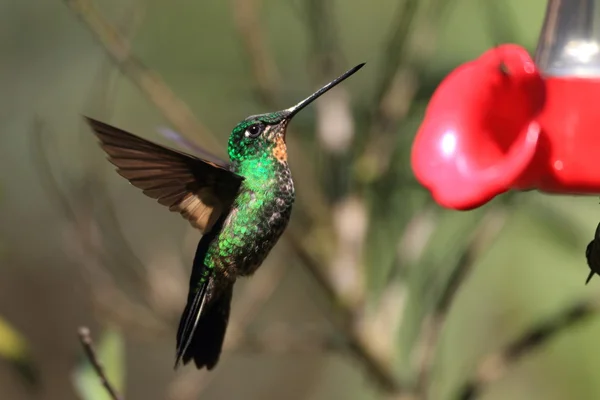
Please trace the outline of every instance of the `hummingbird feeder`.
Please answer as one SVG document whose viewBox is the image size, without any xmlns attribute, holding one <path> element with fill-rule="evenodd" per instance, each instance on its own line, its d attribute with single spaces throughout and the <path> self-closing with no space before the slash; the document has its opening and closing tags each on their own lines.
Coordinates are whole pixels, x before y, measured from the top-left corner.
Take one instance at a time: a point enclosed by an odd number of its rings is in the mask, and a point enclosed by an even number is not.
<svg viewBox="0 0 600 400">
<path fill-rule="evenodd" d="M 534 60 L 523 47 L 512 44 L 502 45 L 489 50 L 479 57 L 458 67 L 443 80 L 432 97 L 412 147 L 412 168 L 417 179 L 430 190 L 435 200 L 444 207 L 460 210 L 478 208 L 496 196 L 509 190 L 537 190 L 548 193 L 585 195 L 600 194 L 600 0 L 549 0 Z"/>
</svg>

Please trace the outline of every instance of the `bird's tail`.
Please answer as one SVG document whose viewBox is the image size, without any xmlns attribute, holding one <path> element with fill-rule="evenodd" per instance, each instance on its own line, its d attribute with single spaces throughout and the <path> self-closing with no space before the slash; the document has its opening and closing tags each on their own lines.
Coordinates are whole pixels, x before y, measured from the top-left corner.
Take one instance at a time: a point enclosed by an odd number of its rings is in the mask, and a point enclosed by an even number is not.
<svg viewBox="0 0 600 400">
<path fill-rule="evenodd" d="M 232 284 L 220 291 L 217 298 L 211 299 L 210 303 L 206 304 L 208 288 L 211 278 L 196 291 L 195 295 L 190 297 L 181 317 L 177 337 L 177 355 L 175 369 L 181 360 L 185 366 L 192 359 L 199 370 L 206 367 L 209 371 L 216 365 L 219 359 L 223 344 L 229 317 L 233 288 Z"/>
</svg>

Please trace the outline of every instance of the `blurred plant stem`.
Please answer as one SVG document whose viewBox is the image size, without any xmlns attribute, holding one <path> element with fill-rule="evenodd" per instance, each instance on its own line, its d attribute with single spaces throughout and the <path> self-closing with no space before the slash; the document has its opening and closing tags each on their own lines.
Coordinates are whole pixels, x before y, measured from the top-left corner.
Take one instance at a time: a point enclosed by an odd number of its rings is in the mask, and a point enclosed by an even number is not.
<svg viewBox="0 0 600 400">
<path fill-rule="evenodd" d="M 381 387 L 386 393 L 395 393 L 401 390 L 401 386 L 393 369 L 390 358 L 391 353 L 383 353 L 376 350 L 377 340 L 369 335 L 361 318 L 360 309 L 355 309 L 340 297 L 335 286 L 325 273 L 323 268 L 317 260 L 301 245 L 301 241 L 297 238 L 289 241 L 292 247 L 301 262 L 326 294 L 334 310 L 334 322 L 346 338 L 349 350 Z M 295 236 L 293 229 L 287 236 Z"/>
<path fill-rule="evenodd" d="M 460 386 L 456 390 L 450 398 L 454 400 L 471 400 L 480 397 L 485 387 L 501 379 L 516 364 L 526 356 L 530 355 L 559 335 L 579 324 L 586 322 L 600 312 L 600 298 L 593 297 L 578 302 L 564 308 L 551 317 L 545 319 L 529 328 L 502 348 L 485 356 L 479 364 L 474 375 Z"/>
<path fill-rule="evenodd" d="M 459 290 L 469 275 L 478 259 L 486 252 L 496 239 L 509 216 L 509 212 L 505 207 L 497 206 L 489 209 L 473 232 L 471 237 L 451 271 L 451 274 L 432 310 L 430 315 L 426 316 L 423 322 L 419 343 L 415 348 L 416 356 L 416 369 L 418 373 L 416 392 L 427 398 L 429 389 L 431 385 L 431 377 L 434 367 L 435 352 L 450 309 Z"/>
<path fill-rule="evenodd" d="M 411 109 L 420 84 L 419 73 L 435 49 L 439 27 L 457 1 L 455 0 L 431 0 L 423 6 L 419 6 L 419 2 L 415 0 L 405 0 L 398 8 L 392 30 L 385 45 L 384 57 L 379 72 L 380 78 L 376 86 L 374 99 L 366 113 L 366 119 L 363 128 L 367 130 L 366 140 L 357 143 L 358 156 L 354 166 L 354 178 L 359 186 L 370 185 L 385 178 L 385 173 L 391 170 L 390 164 L 400 138 L 398 127 Z"/>
</svg>

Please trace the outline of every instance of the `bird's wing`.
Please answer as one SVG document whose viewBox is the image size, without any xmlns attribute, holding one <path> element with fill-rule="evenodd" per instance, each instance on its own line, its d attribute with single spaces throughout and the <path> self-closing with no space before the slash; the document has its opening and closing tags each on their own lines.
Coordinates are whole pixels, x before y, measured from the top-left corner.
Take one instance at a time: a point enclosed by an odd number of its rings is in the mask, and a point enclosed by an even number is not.
<svg viewBox="0 0 600 400">
<path fill-rule="evenodd" d="M 115 127 L 90 118 L 86 118 L 98 138 L 103 149 L 108 155 L 109 161 L 117 167 L 117 172 L 135 186 L 142 190 L 145 195 L 158 200 L 159 203 L 180 214 L 190 222 L 192 226 L 205 233 L 209 231 L 221 214 L 229 209 L 244 178 L 232 172 L 225 167 L 151 142 Z"/>
</svg>

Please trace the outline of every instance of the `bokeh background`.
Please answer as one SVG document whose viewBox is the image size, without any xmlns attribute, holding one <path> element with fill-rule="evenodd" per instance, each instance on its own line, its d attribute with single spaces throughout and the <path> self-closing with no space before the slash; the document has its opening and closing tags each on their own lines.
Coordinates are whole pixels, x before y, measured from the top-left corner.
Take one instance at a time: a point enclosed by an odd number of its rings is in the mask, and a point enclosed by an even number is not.
<svg viewBox="0 0 600 400">
<path fill-rule="evenodd" d="M 459 64 L 500 43 L 515 42 L 534 51 L 545 8 L 545 1 L 411 0 L 226 0 L 218 1 L 98 0 L 0 0 L 0 399 L 97 400 L 108 398 L 83 355 L 77 335 L 78 326 L 89 326 L 110 380 L 127 399 L 460 399 L 563 400 L 600 398 L 597 303 L 599 282 L 583 286 L 587 271 L 583 252 L 600 218 L 598 198 L 547 196 L 532 192 L 505 195 L 472 212 L 447 211 L 437 206 L 413 178 L 409 164 L 410 146 L 428 100 L 439 81 Z M 217 369 L 210 373 L 189 367 L 173 371 L 176 325 L 185 300 L 189 269 L 199 235 L 180 218 L 144 196 L 113 171 L 81 117 L 88 114 L 158 142 L 185 150 L 198 145 L 223 158 L 228 131 L 245 116 L 287 107 L 358 62 L 368 62 L 365 68 L 295 118 L 287 138 L 298 198 L 289 229 L 254 278 L 237 282 L 226 348 Z M 181 133 L 178 143 L 161 133 L 165 127 Z"/>
</svg>

